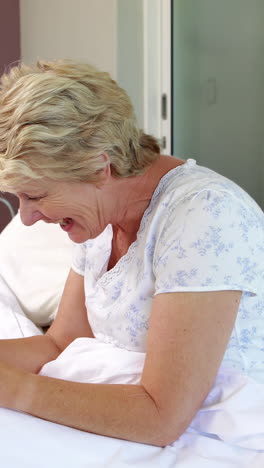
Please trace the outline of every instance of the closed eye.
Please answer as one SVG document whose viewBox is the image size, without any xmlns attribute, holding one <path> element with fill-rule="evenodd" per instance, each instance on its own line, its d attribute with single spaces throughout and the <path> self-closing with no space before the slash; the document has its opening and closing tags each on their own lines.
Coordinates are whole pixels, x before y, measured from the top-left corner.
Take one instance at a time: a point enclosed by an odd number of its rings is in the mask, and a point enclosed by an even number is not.
<svg viewBox="0 0 264 468">
<path fill-rule="evenodd" d="M 27 200 L 34 201 L 38 201 L 42 198 L 40 197 L 31 197 L 27 196 Z"/>
<path fill-rule="evenodd" d="M 18 192 L 16 195 L 23 200 L 30 201 L 38 201 L 42 199 L 46 196 L 46 194 L 34 195 L 31 196 L 26 193 L 24 193 Z"/>
</svg>

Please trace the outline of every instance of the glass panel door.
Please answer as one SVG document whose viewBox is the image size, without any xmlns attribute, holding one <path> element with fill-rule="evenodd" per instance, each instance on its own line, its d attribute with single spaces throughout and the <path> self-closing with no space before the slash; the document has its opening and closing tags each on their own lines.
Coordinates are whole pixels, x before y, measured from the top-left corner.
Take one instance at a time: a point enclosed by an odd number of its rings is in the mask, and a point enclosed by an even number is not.
<svg viewBox="0 0 264 468">
<path fill-rule="evenodd" d="M 185 158 L 191 157 L 197 160 L 198 164 L 206 166 L 232 179 L 241 186 L 264 208 L 264 37 L 264 0 L 172 0 L 173 36 L 173 155 Z"/>
</svg>

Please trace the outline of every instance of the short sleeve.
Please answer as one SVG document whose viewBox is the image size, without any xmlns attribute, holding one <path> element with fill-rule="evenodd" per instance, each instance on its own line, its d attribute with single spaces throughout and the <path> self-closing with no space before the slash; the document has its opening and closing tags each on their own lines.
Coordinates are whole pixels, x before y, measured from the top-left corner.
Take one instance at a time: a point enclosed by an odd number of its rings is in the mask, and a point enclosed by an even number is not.
<svg viewBox="0 0 264 468">
<path fill-rule="evenodd" d="M 74 245 L 72 263 L 71 268 L 77 273 L 83 276 L 85 275 L 86 254 L 86 245 L 87 244 L 84 243 L 80 244 L 76 244 Z"/>
<path fill-rule="evenodd" d="M 263 214 L 253 200 L 251 205 L 245 204 L 228 192 L 206 189 L 193 196 L 179 202 L 170 202 L 166 208 L 166 213 L 160 227 L 155 251 L 153 269 L 155 276 L 155 294 L 168 292 L 189 291 L 238 290 L 246 291 L 252 295 L 257 294 L 264 277 L 264 231 Z"/>
</svg>

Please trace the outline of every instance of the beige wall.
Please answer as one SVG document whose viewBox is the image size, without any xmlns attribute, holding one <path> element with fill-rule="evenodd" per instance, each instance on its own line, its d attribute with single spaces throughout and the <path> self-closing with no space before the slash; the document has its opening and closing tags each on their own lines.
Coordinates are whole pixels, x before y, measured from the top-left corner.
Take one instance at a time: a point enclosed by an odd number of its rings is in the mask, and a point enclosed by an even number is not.
<svg viewBox="0 0 264 468">
<path fill-rule="evenodd" d="M 117 74 L 117 0 L 20 0 L 21 34 L 21 56 L 23 61 L 30 62 L 43 58 L 47 59 L 66 58 L 81 59 L 109 72 L 115 79 Z"/>
<path fill-rule="evenodd" d="M 20 0 L 21 38 L 21 57 L 23 61 L 29 63 L 42 58 L 46 59 L 65 58 L 81 59 L 96 66 L 101 69 L 109 72 L 129 94 L 133 103 L 141 127 L 143 123 L 143 0 Z"/>
</svg>

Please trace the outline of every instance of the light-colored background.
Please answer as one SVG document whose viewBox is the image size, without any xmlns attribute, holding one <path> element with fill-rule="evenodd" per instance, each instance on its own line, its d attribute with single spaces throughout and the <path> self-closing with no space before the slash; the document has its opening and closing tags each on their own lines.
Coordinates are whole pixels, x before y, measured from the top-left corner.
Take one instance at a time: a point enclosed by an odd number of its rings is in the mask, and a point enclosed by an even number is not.
<svg viewBox="0 0 264 468">
<path fill-rule="evenodd" d="M 101 67 L 112 74 L 116 79 L 117 61 L 117 0 L 20 0 L 21 36 L 21 57 L 23 61 L 29 62 L 34 61 L 38 58 L 52 59 L 59 58 L 71 58 L 85 60 L 96 66 Z"/>
<path fill-rule="evenodd" d="M 21 59 L 26 62 L 32 62 L 39 58 L 52 59 L 64 57 L 83 60 L 104 70 L 109 72 L 114 79 L 118 79 L 119 84 L 125 88 L 132 99 L 140 124 L 143 123 L 143 6 L 143 0 L 20 0 L 21 36 Z"/>
</svg>

